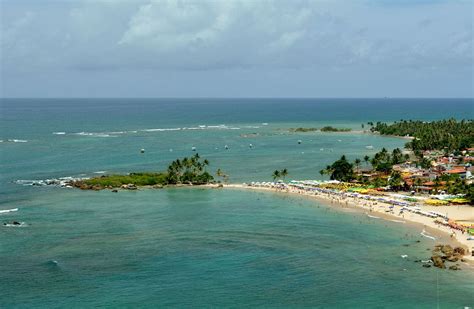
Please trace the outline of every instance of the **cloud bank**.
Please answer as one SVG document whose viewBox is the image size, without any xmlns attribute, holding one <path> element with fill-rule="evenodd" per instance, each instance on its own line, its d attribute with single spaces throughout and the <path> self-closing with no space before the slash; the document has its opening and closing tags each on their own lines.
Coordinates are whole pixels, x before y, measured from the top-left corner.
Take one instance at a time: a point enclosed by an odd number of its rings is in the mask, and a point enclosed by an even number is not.
<svg viewBox="0 0 474 309">
<path fill-rule="evenodd" d="M 384 96 L 382 91 L 391 96 L 472 96 L 473 48 L 472 1 L 349 1 L 228 0 L 165 0 L 117 1 L 105 0 L 60 2 L 59 1 L 2 1 L 2 22 L 0 30 L 1 68 L 1 96 L 61 96 L 68 93 L 73 96 L 236 96 L 236 83 L 241 86 L 240 96 Z M 324 81 L 337 84 L 314 87 Z M 118 89 L 130 84 L 129 93 Z M 271 90 L 283 86 L 288 90 Z M 371 89 L 370 85 L 378 86 L 379 90 Z M 201 86 L 184 86 L 189 83 Z"/>
</svg>

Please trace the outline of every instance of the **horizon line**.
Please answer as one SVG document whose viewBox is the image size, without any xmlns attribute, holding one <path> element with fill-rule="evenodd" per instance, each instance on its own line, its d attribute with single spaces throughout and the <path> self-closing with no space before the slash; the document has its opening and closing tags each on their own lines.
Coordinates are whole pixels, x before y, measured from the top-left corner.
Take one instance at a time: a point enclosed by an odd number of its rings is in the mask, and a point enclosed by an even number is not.
<svg viewBox="0 0 474 309">
<path fill-rule="evenodd" d="M 305 99 L 309 100 L 314 99 L 474 99 L 474 97 L 401 97 L 403 96 L 397 97 L 386 96 L 384 97 L 262 97 L 219 97 L 203 97 L 199 96 L 193 97 L 183 97 L 173 96 L 165 97 L 167 96 L 159 97 L 115 97 L 111 96 L 109 97 L 102 96 L 98 97 L 0 97 L 1 100 L 6 99 L 70 99 L 180 99 L 184 100 L 203 99 L 244 99 L 242 100 L 249 99 L 299 99 L 303 100 Z"/>
</svg>

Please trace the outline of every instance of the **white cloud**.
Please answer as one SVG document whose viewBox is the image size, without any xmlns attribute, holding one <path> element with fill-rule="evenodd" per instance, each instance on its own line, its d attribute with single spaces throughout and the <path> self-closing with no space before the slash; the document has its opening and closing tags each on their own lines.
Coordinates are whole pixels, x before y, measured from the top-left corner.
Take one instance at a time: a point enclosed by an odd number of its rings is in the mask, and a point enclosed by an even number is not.
<svg viewBox="0 0 474 309">
<path fill-rule="evenodd" d="M 339 72 L 373 72 L 375 67 L 394 72 L 417 70 L 420 76 L 433 76 L 432 67 L 443 68 L 444 72 L 472 71 L 473 51 L 472 5 L 467 2 L 436 1 L 432 4 L 410 5 L 409 1 L 397 6 L 371 1 L 317 0 L 85 0 L 43 3 L 38 0 L 23 6 L 14 0 L 3 5 L 0 41 L 2 75 L 27 75 L 33 72 L 100 72 L 123 71 L 146 72 L 243 70 L 261 72 L 284 70 L 313 70 L 315 75 L 331 70 Z"/>
</svg>

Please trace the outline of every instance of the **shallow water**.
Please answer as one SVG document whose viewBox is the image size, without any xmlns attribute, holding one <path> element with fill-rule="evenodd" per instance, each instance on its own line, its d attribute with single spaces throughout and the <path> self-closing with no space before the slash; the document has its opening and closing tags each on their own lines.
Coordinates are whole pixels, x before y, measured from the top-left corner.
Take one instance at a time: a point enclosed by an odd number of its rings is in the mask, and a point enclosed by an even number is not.
<svg viewBox="0 0 474 309">
<path fill-rule="evenodd" d="M 320 178 L 319 170 L 343 153 L 353 158 L 372 153 L 384 146 L 388 148 L 402 147 L 406 140 L 369 135 L 333 133 L 288 134 L 287 128 L 331 125 L 359 129 L 362 122 L 406 118 L 438 119 L 447 116 L 468 117 L 472 100 L 447 102 L 460 108 L 443 109 L 447 101 L 398 101 L 382 110 L 378 109 L 379 101 L 358 102 L 356 107 L 346 100 L 337 101 L 278 100 L 274 102 L 234 101 L 152 102 L 148 100 L 115 101 L 79 100 L 54 101 L 36 100 L 2 100 L 0 139 L 22 139 L 27 143 L 0 142 L 0 209 L 19 208 L 18 212 L 0 214 L 1 222 L 16 220 L 27 223 L 26 227 L 0 227 L 0 298 L 2 307 L 138 307 L 166 306 L 185 307 L 220 306 L 323 307 L 446 308 L 474 307 L 473 273 L 425 269 L 413 260 L 427 258 L 434 242 L 419 235 L 420 230 L 397 223 L 371 219 L 362 213 L 336 211 L 313 200 L 276 194 L 230 190 L 186 188 L 113 193 L 108 191 L 93 192 L 47 187 L 26 187 L 12 182 L 19 179 L 42 179 L 66 176 L 93 175 L 95 171 L 123 172 L 164 168 L 171 159 L 193 154 L 190 147 L 197 146 L 199 154 L 211 160 L 211 171 L 219 167 L 228 173 L 231 181 L 270 180 L 273 169 L 289 168 L 291 178 Z M 200 129 L 167 131 L 139 131 L 180 127 Z M 240 135 L 258 133 L 251 138 Z"/>
</svg>

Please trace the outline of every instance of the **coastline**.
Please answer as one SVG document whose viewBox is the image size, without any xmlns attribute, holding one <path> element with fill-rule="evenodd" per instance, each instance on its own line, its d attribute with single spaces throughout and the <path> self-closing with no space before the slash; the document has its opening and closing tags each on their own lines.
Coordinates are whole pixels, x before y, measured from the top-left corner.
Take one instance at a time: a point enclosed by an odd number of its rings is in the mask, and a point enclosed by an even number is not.
<svg viewBox="0 0 474 309">
<path fill-rule="evenodd" d="M 329 194 L 315 193 L 311 194 L 306 191 L 293 188 L 282 189 L 263 187 L 255 187 L 242 184 L 226 184 L 221 187 L 213 185 L 206 185 L 206 187 L 217 188 L 246 190 L 250 190 L 282 194 L 296 195 L 314 199 L 329 207 L 341 210 L 345 208 L 351 208 L 365 213 L 369 216 L 373 215 L 374 219 L 382 219 L 396 223 L 402 224 L 406 223 L 414 226 L 421 227 L 420 235 L 429 238 L 434 237 L 435 241 L 434 245 L 437 244 L 439 239 L 446 239 L 443 243 L 448 243 L 455 246 L 459 246 L 468 249 L 468 254 L 463 257 L 464 261 L 463 264 L 474 271 L 474 256 L 471 256 L 471 252 L 474 251 L 474 241 L 469 241 L 461 232 L 435 223 L 433 219 L 412 213 L 401 216 L 395 214 L 401 210 L 400 206 L 395 206 L 385 203 L 379 202 L 369 206 L 367 201 L 363 201 L 356 198 L 334 196 Z M 394 207 L 393 214 L 386 212 L 390 206 Z"/>
</svg>

